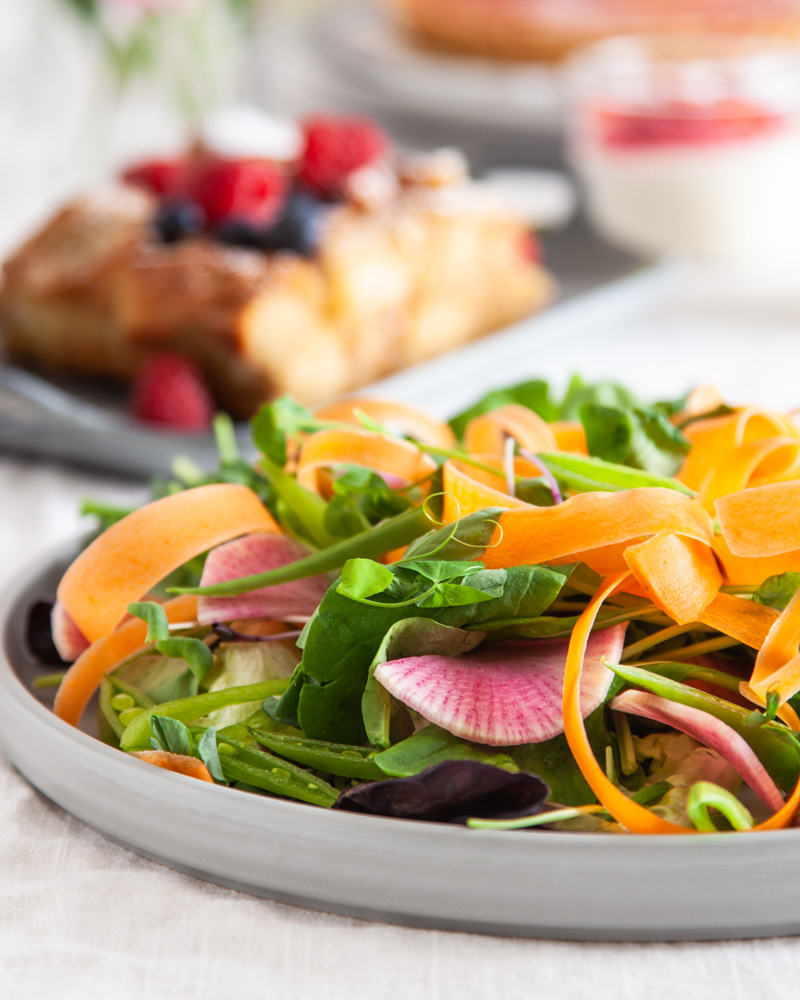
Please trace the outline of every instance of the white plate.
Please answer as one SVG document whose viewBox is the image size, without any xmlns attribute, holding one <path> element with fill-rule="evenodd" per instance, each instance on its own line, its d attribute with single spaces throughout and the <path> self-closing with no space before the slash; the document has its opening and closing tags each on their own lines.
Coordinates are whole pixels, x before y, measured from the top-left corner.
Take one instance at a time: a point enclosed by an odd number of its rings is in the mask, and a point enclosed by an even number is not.
<svg viewBox="0 0 800 1000">
<path fill-rule="evenodd" d="M 800 861 L 800 830 L 745 835 L 637 837 L 536 832 L 493 832 L 335 812 L 214 786 L 148 766 L 59 721 L 30 691 L 30 681 L 41 669 L 31 664 L 23 645 L 25 611 L 34 599 L 51 594 L 72 552 L 37 569 L 7 600 L 3 615 L 0 672 L 0 735 L 12 763 L 46 796 L 112 840 L 150 858 L 203 879 L 265 897 L 332 912 L 404 924 L 524 936 L 589 940 L 687 940 L 769 936 L 800 933 L 800 898 L 794 892 L 765 892 L 770 873 L 794 870 Z"/>
<path fill-rule="evenodd" d="M 489 127 L 501 126 L 526 131 L 560 134 L 563 117 L 563 101 L 558 74 L 551 66 L 442 54 L 413 45 L 375 4 L 358 0 L 348 3 L 337 3 L 315 29 L 315 52 L 338 77 L 363 98 L 391 109 L 430 118 L 444 117 Z"/>
</svg>

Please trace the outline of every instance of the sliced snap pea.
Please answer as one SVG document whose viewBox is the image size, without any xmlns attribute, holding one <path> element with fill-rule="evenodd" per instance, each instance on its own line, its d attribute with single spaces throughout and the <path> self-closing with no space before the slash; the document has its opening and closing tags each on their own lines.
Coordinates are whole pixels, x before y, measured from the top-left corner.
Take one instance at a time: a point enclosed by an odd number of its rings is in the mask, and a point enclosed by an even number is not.
<svg viewBox="0 0 800 1000">
<path fill-rule="evenodd" d="M 220 737 L 220 743 L 236 749 L 236 756 L 220 755 L 220 762 L 227 780 L 245 782 L 274 794 L 329 808 L 338 798 L 339 792 L 323 780 L 285 760 L 263 751 L 253 749 L 228 737 Z"/>
<path fill-rule="evenodd" d="M 275 679 L 254 684 L 227 688 L 169 702 L 155 706 L 143 712 L 127 726 L 120 739 L 120 747 L 126 751 L 149 747 L 149 739 L 153 735 L 150 723 L 151 715 L 156 714 L 186 722 L 201 718 L 218 709 L 231 705 L 260 701 L 270 696 L 282 694 L 289 682 L 285 679 Z"/>
<path fill-rule="evenodd" d="M 261 744 L 283 757 L 300 764 L 340 777 L 367 779 L 382 779 L 386 776 L 373 759 L 377 751 L 372 748 L 333 743 L 293 736 L 288 736 L 253 726 L 248 726 L 249 733 Z"/>
</svg>

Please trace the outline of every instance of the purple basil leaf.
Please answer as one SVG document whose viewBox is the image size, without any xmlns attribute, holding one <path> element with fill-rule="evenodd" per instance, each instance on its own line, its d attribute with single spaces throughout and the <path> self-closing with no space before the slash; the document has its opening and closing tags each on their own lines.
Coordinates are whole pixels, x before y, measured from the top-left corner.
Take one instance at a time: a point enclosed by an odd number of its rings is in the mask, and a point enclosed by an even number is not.
<svg viewBox="0 0 800 1000">
<path fill-rule="evenodd" d="M 494 766 L 473 761 L 443 761 L 411 777 L 384 780 L 358 785 L 342 793 L 333 808 L 392 817 L 443 822 L 464 822 L 470 817 L 505 819 L 533 815 L 541 811 L 549 796 L 549 788 L 542 779 L 526 772 L 511 773 Z"/>
<path fill-rule="evenodd" d="M 44 666 L 63 666 L 67 665 L 56 650 L 52 637 L 51 615 L 53 604 L 52 600 L 47 601 L 42 600 L 34 603 L 29 609 L 26 625 L 25 639 L 28 650 L 39 663 Z"/>
</svg>

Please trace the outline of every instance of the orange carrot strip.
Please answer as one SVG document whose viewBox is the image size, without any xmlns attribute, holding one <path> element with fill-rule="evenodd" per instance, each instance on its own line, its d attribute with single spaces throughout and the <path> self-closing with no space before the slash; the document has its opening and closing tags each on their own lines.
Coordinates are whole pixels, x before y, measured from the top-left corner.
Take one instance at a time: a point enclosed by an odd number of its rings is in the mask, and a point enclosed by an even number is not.
<svg viewBox="0 0 800 1000">
<path fill-rule="evenodd" d="M 771 688 L 778 691 L 781 701 L 785 701 L 800 689 L 800 657 L 797 652 L 800 645 L 800 591 L 798 591 L 789 602 L 774 623 L 758 653 L 749 683 L 751 689 L 757 694 L 764 697 Z"/>
<path fill-rule="evenodd" d="M 343 464 L 359 465 L 401 479 L 407 484 L 422 480 L 436 470 L 436 463 L 412 443 L 387 435 L 356 428 L 349 430 L 330 429 L 319 431 L 306 438 L 301 448 L 296 471 L 297 481 L 307 489 L 318 493 L 317 475 L 320 470 Z"/>
<path fill-rule="evenodd" d="M 800 479 L 786 482 L 780 482 L 743 490 L 718 499 L 715 505 L 722 533 L 732 553 L 737 556 L 749 558 L 771 557 L 790 553 L 800 549 L 800 518 L 798 514 L 800 499 Z"/>
<path fill-rule="evenodd" d="M 196 758 L 164 751 L 152 750 L 148 751 L 134 751 L 129 755 L 161 768 L 214 784 L 213 779 L 205 764 Z"/>
<path fill-rule="evenodd" d="M 607 811 L 623 826 L 631 832 L 653 834 L 686 834 L 696 832 L 691 828 L 669 822 L 634 802 L 609 780 L 596 760 L 587 735 L 580 707 L 580 684 L 586 645 L 598 612 L 604 600 L 614 592 L 630 575 L 629 570 L 608 578 L 591 600 L 575 625 L 570 641 L 566 661 L 563 695 L 563 714 L 566 739 L 578 767 L 592 790 Z"/>
<path fill-rule="evenodd" d="M 557 444 L 554 432 L 546 422 L 531 410 L 518 404 L 508 404 L 488 413 L 477 416 L 468 423 L 464 435 L 464 448 L 470 453 L 503 455 L 505 437 L 510 436 L 522 447 L 535 452 L 557 449 Z"/>
<path fill-rule="evenodd" d="M 449 450 L 456 446 L 456 438 L 449 426 L 445 423 L 434 419 L 423 412 L 409 405 L 380 399 L 364 398 L 350 398 L 319 408 L 315 412 L 315 416 L 321 419 L 362 426 L 355 411 L 360 411 L 377 422 L 393 430 L 396 428 L 425 444 Z"/>
<path fill-rule="evenodd" d="M 583 425 L 578 421 L 559 421 L 548 424 L 555 437 L 557 450 L 578 453 L 588 456 L 588 450 L 585 431 Z"/>
<path fill-rule="evenodd" d="M 109 528 L 85 549 L 70 566 L 59 584 L 57 595 L 63 607 L 90 642 L 110 633 L 125 615 L 129 603 L 140 599 L 171 572 L 192 558 L 215 546 L 244 534 L 280 530 L 255 493 L 244 485 L 214 484 L 195 488 L 160 499 L 135 511 Z"/>
<path fill-rule="evenodd" d="M 777 617 L 777 612 L 765 605 L 759 604 L 720 592 L 704 610 L 700 616 L 700 621 L 755 649 L 760 649 Z"/>
<path fill-rule="evenodd" d="M 73 726 L 77 726 L 84 709 L 106 673 L 145 645 L 147 629 L 146 623 L 137 618 L 131 618 L 119 626 L 116 630 L 92 643 L 67 671 L 56 693 L 54 711 L 57 716 Z M 189 622 L 196 620 L 197 598 L 192 595 L 180 595 L 162 605 L 170 623 Z"/>
<path fill-rule="evenodd" d="M 671 422 L 679 425 L 684 421 L 694 416 L 709 412 L 724 404 L 724 401 L 715 387 L 710 385 L 698 385 L 688 395 L 683 409 L 671 417 Z"/>
<path fill-rule="evenodd" d="M 759 585 L 769 577 L 791 571 L 800 571 L 800 550 L 777 556 L 758 558 L 744 558 L 733 555 L 723 536 L 717 535 L 713 542 L 713 548 L 722 567 L 726 584 Z"/>
<path fill-rule="evenodd" d="M 680 625 L 696 621 L 718 593 L 722 582 L 722 576 L 711 549 L 706 543 L 674 534 L 662 533 L 626 550 L 625 561 L 651 600 Z"/>
<path fill-rule="evenodd" d="M 473 469 L 466 471 L 466 467 L 455 461 L 449 460 L 443 465 L 443 489 L 444 493 L 443 518 L 447 524 L 487 507 L 497 506 L 510 508 L 525 507 L 529 505 L 514 497 L 479 480 L 477 476 L 481 474 L 486 478 L 496 479 L 499 485 L 502 481 L 501 477 L 492 477 L 481 470 Z"/>
<path fill-rule="evenodd" d="M 553 507 L 528 507 L 503 513 L 491 547 L 487 548 L 484 558 L 487 567 L 496 568 L 553 561 L 584 551 L 637 540 L 665 530 L 711 543 L 712 527 L 709 515 L 696 500 L 676 491 L 662 488 L 638 488 L 616 493 L 595 492 L 576 495 Z"/>
<path fill-rule="evenodd" d="M 782 479 L 796 466 L 800 447 L 800 441 L 784 436 L 778 436 L 748 442 L 736 449 L 718 456 L 718 463 L 704 481 L 700 493 L 700 501 L 712 512 L 714 501 L 724 496 L 744 489 L 750 486 L 756 477 L 766 482 Z"/>
</svg>

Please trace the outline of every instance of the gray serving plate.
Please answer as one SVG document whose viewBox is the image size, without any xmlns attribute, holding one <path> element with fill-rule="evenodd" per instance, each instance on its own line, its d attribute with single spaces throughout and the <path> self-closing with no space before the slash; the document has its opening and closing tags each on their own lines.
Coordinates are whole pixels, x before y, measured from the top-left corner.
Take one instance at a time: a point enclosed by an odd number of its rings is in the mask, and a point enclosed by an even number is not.
<svg viewBox="0 0 800 1000">
<path fill-rule="evenodd" d="M 0 733 L 9 757 L 24 776 L 50 799 L 109 838 L 139 854 L 196 877 L 259 896 L 334 913 L 415 926 L 531 937 L 607 941 L 695 940 L 773 936 L 800 933 L 800 895 L 790 891 L 766 892 L 770 872 L 794 871 L 800 861 L 800 831 L 684 836 L 635 836 L 544 832 L 495 832 L 334 812 L 203 783 L 146 765 L 59 721 L 32 692 L 31 681 L 43 669 L 32 662 L 23 644 L 27 609 L 34 600 L 50 595 L 75 549 L 35 569 L 6 600 L 2 612 L 2 656 L 0 664 Z"/>
</svg>

